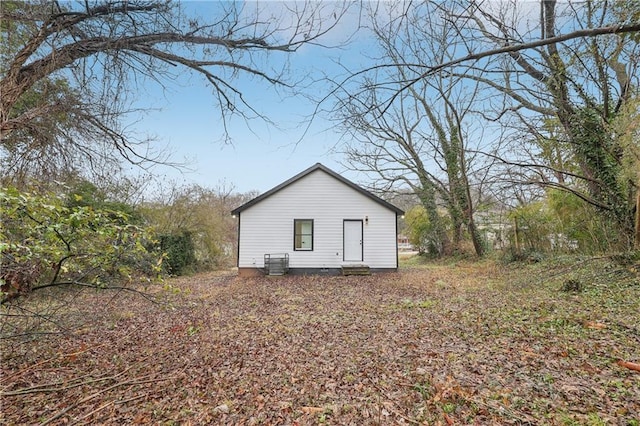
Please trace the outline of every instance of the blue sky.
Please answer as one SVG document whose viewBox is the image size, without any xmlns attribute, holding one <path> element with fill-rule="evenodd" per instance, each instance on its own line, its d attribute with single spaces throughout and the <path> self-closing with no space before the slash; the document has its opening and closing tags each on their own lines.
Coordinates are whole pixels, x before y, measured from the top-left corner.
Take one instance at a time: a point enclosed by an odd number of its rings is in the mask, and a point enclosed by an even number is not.
<svg viewBox="0 0 640 426">
<path fill-rule="evenodd" d="M 319 161 L 357 183 L 362 177 L 353 172 L 346 171 L 339 163 L 340 158 L 330 152 L 341 136 L 332 123 L 321 117 L 316 117 L 310 127 L 306 128 L 307 119 L 316 105 L 303 97 L 291 97 L 276 90 L 267 82 L 241 76 L 233 81 L 255 108 L 273 121 L 274 125 L 255 119 L 247 123 L 242 120 L 234 119 L 229 122 L 230 143 L 223 143 L 222 121 L 212 90 L 202 76 L 183 70 L 177 79 L 167 83 L 164 89 L 156 84 L 144 84 L 138 105 L 154 107 L 134 125 L 137 132 L 157 137 L 156 146 L 168 146 L 172 161 L 188 163 L 187 170 L 179 171 L 166 167 L 156 167 L 153 172 L 163 180 L 173 180 L 182 184 L 195 184 L 212 187 L 223 181 L 234 185 L 237 193 L 257 190 L 262 193 Z M 363 42 L 355 43 L 346 50 L 327 49 L 319 46 L 307 46 L 288 56 L 292 80 L 311 75 L 320 77 L 321 73 L 345 73 L 334 62 L 338 60 L 356 69 L 366 64 L 367 60 L 362 53 Z M 348 18 L 324 40 L 329 44 L 338 44 L 356 29 L 357 21 Z M 201 11 L 213 6 L 214 2 L 194 2 L 187 5 Z M 311 90 L 315 96 L 321 95 L 327 86 L 319 82 Z M 274 54 L 268 61 L 282 60 Z"/>
</svg>

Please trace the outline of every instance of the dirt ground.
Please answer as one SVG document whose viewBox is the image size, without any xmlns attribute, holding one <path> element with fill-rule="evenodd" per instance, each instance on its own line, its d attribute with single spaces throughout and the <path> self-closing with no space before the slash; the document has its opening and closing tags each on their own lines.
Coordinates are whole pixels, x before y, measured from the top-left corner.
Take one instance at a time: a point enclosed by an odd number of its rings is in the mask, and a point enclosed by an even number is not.
<svg viewBox="0 0 640 426">
<path fill-rule="evenodd" d="M 636 271 L 604 260 L 547 265 L 504 265 L 491 261 L 421 265 L 418 261 L 396 273 L 359 277 L 281 277 L 242 279 L 231 273 L 208 274 L 169 280 L 162 286 L 148 289 L 157 303 L 131 292 L 60 291 L 33 296 L 21 308 L 49 309 L 50 332 L 65 326 L 65 334 L 40 334 L 2 340 L 2 375 L 0 379 L 0 424 L 223 424 L 270 425 L 467 424 L 638 425 L 640 417 L 640 373 L 619 362 L 640 363 L 640 288 Z M 582 291 L 564 292 L 559 289 L 570 278 L 584 284 Z M 47 302 L 53 299 L 65 301 L 54 306 Z"/>
</svg>

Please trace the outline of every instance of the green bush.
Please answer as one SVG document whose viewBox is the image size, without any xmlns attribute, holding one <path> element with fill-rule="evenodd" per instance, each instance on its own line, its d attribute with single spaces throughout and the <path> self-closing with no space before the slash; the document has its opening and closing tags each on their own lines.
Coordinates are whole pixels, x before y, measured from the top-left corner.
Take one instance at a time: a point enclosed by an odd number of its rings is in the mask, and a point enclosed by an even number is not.
<svg viewBox="0 0 640 426">
<path fill-rule="evenodd" d="M 186 273 L 192 272 L 196 264 L 195 249 L 191 232 L 183 231 L 178 234 L 172 234 L 162 235 L 159 237 L 161 250 L 165 255 L 165 270 L 172 275 L 182 275 Z"/>
<path fill-rule="evenodd" d="M 51 193 L 35 194 L 11 188 L 0 188 L 0 261 L 2 265 L 0 276 L 3 302 L 41 287 L 68 284 L 88 285 L 100 287 L 142 279 L 150 280 L 158 276 L 162 259 L 160 255 L 146 249 L 152 242 L 153 236 L 149 229 L 131 223 L 128 215 L 120 211 L 100 209 L 89 206 L 68 206 L 63 197 Z"/>
</svg>

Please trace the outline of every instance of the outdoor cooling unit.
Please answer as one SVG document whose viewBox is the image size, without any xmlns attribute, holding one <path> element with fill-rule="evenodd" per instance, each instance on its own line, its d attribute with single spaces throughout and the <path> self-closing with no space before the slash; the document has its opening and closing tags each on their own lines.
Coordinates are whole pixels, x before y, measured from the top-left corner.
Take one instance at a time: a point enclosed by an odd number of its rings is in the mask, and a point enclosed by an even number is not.
<svg viewBox="0 0 640 426">
<path fill-rule="evenodd" d="M 284 275 L 288 272 L 289 268 L 289 256 L 287 252 L 282 254 L 264 254 L 264 263 L 265 275 L 273 276 L 280 275 Z"/>
</svg>

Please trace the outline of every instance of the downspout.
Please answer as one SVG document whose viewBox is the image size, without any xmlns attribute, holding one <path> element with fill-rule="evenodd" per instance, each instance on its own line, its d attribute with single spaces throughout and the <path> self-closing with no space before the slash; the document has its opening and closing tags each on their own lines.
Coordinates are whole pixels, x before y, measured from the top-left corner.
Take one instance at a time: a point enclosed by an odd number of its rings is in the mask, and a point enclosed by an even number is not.
<svg viewBox="0 0 640 426">
<path fill-rule="evenodd" d="M 237 254 L 236 265 L 239 269 L 239 263 L 240 245 L 240 228 L 241 224 L 240 217 L 241 213 L 239 211 L 238 213 L 238 217 L 237 236 Z"/>
<path fill-rule="evenodd" d="M 396 215 L 395 230 L 395 235 L 396 261 L 396 273 L 399 269 L 399 256 L 398 237 L 398 214 L 396 211 L 395 217 Z"/>
</svg>

